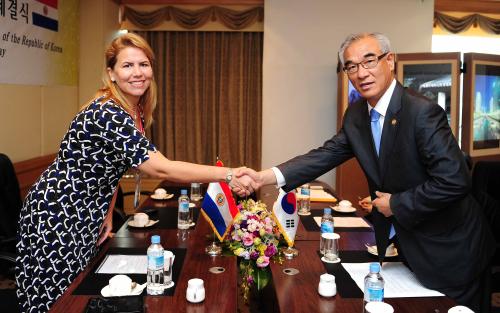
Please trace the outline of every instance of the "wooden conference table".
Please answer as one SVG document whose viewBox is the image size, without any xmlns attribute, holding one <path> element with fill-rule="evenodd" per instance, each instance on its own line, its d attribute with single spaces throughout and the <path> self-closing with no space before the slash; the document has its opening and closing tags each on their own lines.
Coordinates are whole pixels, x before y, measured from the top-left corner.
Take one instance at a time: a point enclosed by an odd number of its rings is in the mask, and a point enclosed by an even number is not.
<svg viewBox="0 0 500 313">
<path fill-rule="evenodd" d="M 125 223 L 115 236 L 106 243 L 98 255 L 83 273 L 79 275 L 64 294 L 52 307 L 51 312 L 83 312 L 90 298 L 99 296 L 99 290 L 106 285 L 107 279 L 113 275 L 95 274 L 96 269 L 106 254 L 145 254 L 152 235 L 160 235 L 163 247 L 173 251 L 176 255 L 174 270 L 175 289 L 170 291 L 170 296 L 144 296 L 145 312 L 285 312 L 334 312 L 357 313 L 362 312 L 362 291 L 353 286 L 353 282 L 341 269 L 341 265 L 325 266 L 318 255 L 319 239 L 319 227 L 312 224 L 312 217 L 301 217 L 294 246 L 299 250 L 299 256 L 282 264 L 271 263 L 272 281 L 262 292 L 252 299 L 256 302 L 247 307 L 239 295 L 237 258 L 229 256 L 210 257 L 204 252 L 205 248 L 212 240 L 212 232 L 207 222 L 199 214 L 200 202 L 196 203 L 195 215 L 196 225 L 193 229 L 183 231 L 176 229 L 177 217 L 177 199 L 182 186 L 162 182 L 160 185 L 175 195 L 171 200 L 162 201 L 147 199 L 139 209 L 148 213 L 152 219 L 160 219 L 159 223 L 150 228 L 142 229 L 131 228 Z M 373 232 L 367 229 L 336 229 L 340 236 L 340 258 L 357 259 L 361 262 L 377 261 L 375 257 L 370 256 L 366 251 L 365 242 L 373 242 Z M 430 297 L 428 298 L 393 298 L 384 300 L 392 305 L 397 313 L 444 313 L 456 303 L 446 297 Z M 197 305 L 186 302 L 185 295 L 188 280 L 195 277 L 204 279 L 206 294 L 205 301 Z M 317 291 L 319 276 L 327 271 L 335 274 L 338 291 L 337 296 L 330 298 L 321 297 Z M 259 197 L 270 209 L 278 191 L 272 187 L 261 189 Z M 323 208 L 333 203 L 313 203 L 311 205 L 313 215 L 319 216 Z M 300 272 L 295 275 L 288 275 L 289 269 L 295 269 Z M 223 267 L 224 271 L 208 271 Z M 145 280 L 145 274 L 136 281 Z"/>
</svg>

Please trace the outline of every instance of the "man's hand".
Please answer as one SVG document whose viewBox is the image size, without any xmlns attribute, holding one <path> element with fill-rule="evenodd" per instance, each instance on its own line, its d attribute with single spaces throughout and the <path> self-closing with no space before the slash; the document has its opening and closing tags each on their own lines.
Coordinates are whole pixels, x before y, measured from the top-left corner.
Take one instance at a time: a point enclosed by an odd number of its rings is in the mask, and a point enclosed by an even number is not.
<svg viewBox="0 0 500 313">
<path fill-rule="evenodd" d="M 370 196 L 367 196 L 359 201 L 358 203 L 361 207 L 363 211 L 367 213 L 371 213 L 372 209 L 372 201 Z"/>
<path fill-rule="evenodd" d="M 99 231 L 99 238 L 96 246 L 100 246 L 108 237 L 112 237 L 112 232 L 111 234 L 112 228 L 112 210 L 110 210 L 107 215 Z"/>
<path fill-rule="evenodd" d="M 239 183 L 231 186 L 233 192 L 237 193 L 239 197 L 247 196 L 257 190 L 262 186 L 261 180 L 260 173 L 250 168 L 244 167 L 237 168 L 233 172 L 234 176 Z"/>
<path fill-rule="evenodd" d="M 253 177 L 257 177 L 259 175 L 255 171 L 249 168 L 243 167 L 233 169 L 233 178 L 229 184 L 233 192 L 237 193 L 241 197 L 247 196 L 254 192 L 254 191 L 260 187 L 255 181 Z"/>
<path fill-rule="evenodd" d="M 379 212 L 383 214 L 384 216 L 388 217 L 393 215 L 392 211 L 390 207 L 390 202 L 391 194 L 389 193 L 385 193 L 377 191 L 376 190 L 376 194 L 377 198 L 372 201 L 372 205 L 377 208 Z"/>
</svg>

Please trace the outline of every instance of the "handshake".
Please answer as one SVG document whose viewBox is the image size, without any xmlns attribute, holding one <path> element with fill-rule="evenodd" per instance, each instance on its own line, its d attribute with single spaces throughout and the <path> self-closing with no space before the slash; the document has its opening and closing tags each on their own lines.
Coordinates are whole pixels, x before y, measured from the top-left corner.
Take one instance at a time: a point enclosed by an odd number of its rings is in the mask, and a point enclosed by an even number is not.
<svg viewBox="0 0 500 313">
<path fill-rule="evenodd" d="M 243 167 L 233 169 L 233 177 L 229 184 L 231 190 L 241 197 L 247 196 L 251 194 L 256 191 L 263 186 L 266 185 L 276 184 L 276 177 L 272 169 L 268 169 L 258 172 L 250 168 Z"/>
</svg>

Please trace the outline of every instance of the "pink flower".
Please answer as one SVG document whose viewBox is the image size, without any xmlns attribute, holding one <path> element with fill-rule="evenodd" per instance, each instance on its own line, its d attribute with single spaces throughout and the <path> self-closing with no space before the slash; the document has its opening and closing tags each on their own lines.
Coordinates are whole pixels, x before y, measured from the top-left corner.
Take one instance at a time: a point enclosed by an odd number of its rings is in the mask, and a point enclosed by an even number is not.
<svg viewBox="0 0 500 313">
<path fill-rule="evenodd" d="M 243 236 L 243 244 L 246 246 L 251 246 L 253 243 L 253 235 L 250 233 L 245 233 Z"/>
<path fill-rule="evenodd" d="M 236 241 L 241 241 L 241 238 L 235 230 L 232 234 L 232 239 Z"/>
<path fill-rule="evenodd" d="M 264 253 L 266 257 L 271 257 L 276 254 L 277 250 L 275 246 L 273 244 L 269 244 L 271 245 L 268 245 Z"/>
<path fill-rule="evenodd" d="M 261 268 L 263 268 L 269 265 L 269 257 L 265 256 L 260 256 L 256 261 L 256 265 Z"/>
</svg>

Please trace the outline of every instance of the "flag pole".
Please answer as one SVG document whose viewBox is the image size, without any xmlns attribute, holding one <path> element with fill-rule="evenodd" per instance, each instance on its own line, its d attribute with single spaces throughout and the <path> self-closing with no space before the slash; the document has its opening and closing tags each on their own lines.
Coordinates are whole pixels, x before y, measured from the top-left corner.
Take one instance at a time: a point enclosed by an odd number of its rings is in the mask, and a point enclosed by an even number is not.
<svg viewBox="0 0 500 313">
<path fill-rule="evenodd" d="M 206 246 L 205 250 L 206 254 L 210 255 L 211 256 L 217 256 L 221 255 L 222 251 L 222 249 L 218 244 L 216 241 L 216 237 L 215 230 L 213 230 L 213 238 L 211 243 L 210 244 Z M 216 160 L 217 163 L 219 161 L 219 157 L 217 153 Z"/>
<path fill-rule="evenodd" d="M 214 231 L 213 233 L 213 239 L 211 243 L 205 248 L 205 251 L 208 255 L 213 256 L 218 256 L 222 253 L 222 249 L 218 244 L 216 241 L 216 236 Z"/>
</svg>

